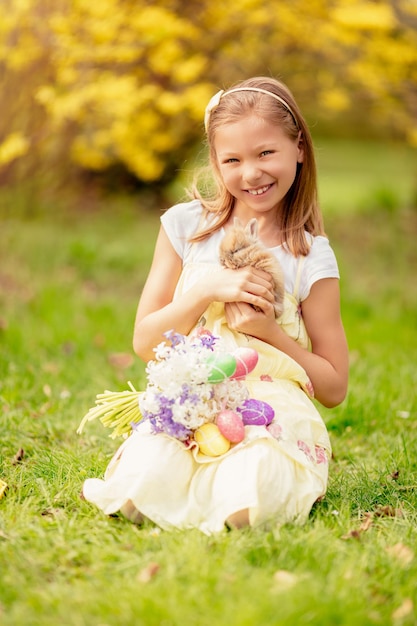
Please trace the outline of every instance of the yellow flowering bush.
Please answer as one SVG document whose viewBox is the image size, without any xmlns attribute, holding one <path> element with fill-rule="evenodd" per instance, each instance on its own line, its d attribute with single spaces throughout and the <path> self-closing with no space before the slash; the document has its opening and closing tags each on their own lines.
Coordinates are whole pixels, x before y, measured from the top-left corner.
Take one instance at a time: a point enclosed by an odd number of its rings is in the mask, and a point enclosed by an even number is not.
<svg viewBox="0 0 417 626">
<path fill-rule="evenodd" d="M 291 4 L 273 0 L 266 6 L 262 0 L 237 0 L 232 4 L 210 0 L 160 0 L 156 3 L 140 0 L 4 0 L 0 18 L 0 82 L 3 94 L 0 121 L 0 175 L 18 161 L 31 163 L 31 173 L 36 163 L 51 164 L 65 173 L 68 163 L 87 170 L 103 171 L 118 164 L 146 183 L 169 180 L 188 158 L 195 143 L 202 138 L 204 107 L 214 91 L 249 75 L 270 73 L 288 82 L 304 111 L 315 119 L 331 117 L 338 123 L 356 111 L 358 99 L 380 126 L 416 142 L 417 130 L 417 41 L 415 4 L 410 0 L 333 0 L 294 0 Z"/>
</svg>

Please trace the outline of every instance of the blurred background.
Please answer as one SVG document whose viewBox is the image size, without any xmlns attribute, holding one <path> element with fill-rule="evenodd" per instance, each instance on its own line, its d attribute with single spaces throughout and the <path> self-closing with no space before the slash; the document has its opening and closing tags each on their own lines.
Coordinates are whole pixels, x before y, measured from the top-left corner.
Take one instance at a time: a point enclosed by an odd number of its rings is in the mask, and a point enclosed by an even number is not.
<svg viewBox="0 0 417 626">
<path fill-rule="evenodd" d="M 417 0 L 0 0 L 0 477 L 10 487 L 0 503 L 0 624 L 131 624 L 143 607 L 149 624 L 194 623 L 196 613 L 206 623 L 269 623 L 276 614 L 279 623 L 415 625 L 415 548 L 416 510 L 417 438 Z M 138 390 L 146 387 L 145 366 L 132 352 L 132 335 L 137 303 L 148 272 L 162 210 L 183 199 L 193 169 L 205 156 L 203 119 L 205 106 L 214 93 L 248 76 L 272 75 L 288 84 L 310 125 L 317 154 L 320 196 L 327 231 L 340 266 L 343 319 L 349 342 L 351 366 L 350 387 L 346 402 L 332 411 L 320 408 L 333 440 L 330 492 L 307 531 L 285 531 L 279 544 L 269 536 L 195 544 L 195 536 L 156 536 L 121 528 L 120 520 L 100 518 L 78 498 L 84 477 L 102 474 L 117 445 L 100 423 L 91 423 L 80 439 L 75 430 L 102 390 L 124 391 L 129 380 Z M 269 576 L 276 562 L 314 583 L 298 602 L 299 584 L 287 598 Z M 155 558 L 163 565 L 155 582 L 139 588 L 142 559 Z M 361 519 L 373 527 L 364 540 L 339 543 L 351 536 Z M 258 582 L 255 606 L 241 601 L 249 580 Z M 103 593 L 110 579 L 120 595 Z"/>
<path fill-rule="evenodd" d="M 3 215 L 33 215 L 44 210 L 55 214 L 61 207 L 88 210 L 100 207 L 106 197 L 120 193 L 136 197 L 141 207 L 165 207 L 181 198 L 189 172 L 204 153 L 202 121 L 205 107 L 213 93 L 251 75 L 271 75 L 288 83 L 306 117 L 315 140 L 324 199 L 327 210 L 362 209 L 364 204 L 381 204 L 386 208 L 417 205 L 417 3 L 413 0 L 236 0 L 231 4 L 214 0 L 99 0 L 2 0 L 0 19 L 0 209 Z"/>
</svg>

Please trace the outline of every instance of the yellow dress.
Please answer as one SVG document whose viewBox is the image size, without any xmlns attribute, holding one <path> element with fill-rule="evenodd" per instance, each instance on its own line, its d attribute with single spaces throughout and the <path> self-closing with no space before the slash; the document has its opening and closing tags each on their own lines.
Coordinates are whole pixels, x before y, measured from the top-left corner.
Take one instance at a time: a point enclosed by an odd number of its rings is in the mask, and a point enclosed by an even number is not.
<svg viewBox="0 0 417 626">
<path fill-rule="evenodd" d="M 197 528 L 208 535 L 224 529 L 226 519 L 232 514 L 243 509 L 249 509 L 250 524 L 254 526 L 264 523 L 281 524 L 288 522 L 305 522 L 315 501 L 325 494 L 328 476 L 328 461 L 332 452 L 326 427 L 311 398 L 312 388 L 304 369 L 284 353 L 259 340 L 230 330 L 226 325 L 223 303 L 213 303 L 206 311 L 200 322 L 215 335 L 221 336 L 231 351 L 238 346 L 252 347 L 258 351 L 259 359 L 255 368 L 245 380 L 251 397 L 266 401 L 274 408 L 275 418 L 269 426 L 245 426 L 245 439 L 220 457 L 209 457 L 200 453 L 197 444 L 191 448 L 165 434 L 152 434 L 149 421 L 144 421 L 121 445 L 106 469 L 104 480 L 92 477 L 84 482 L 83 496 L 108 514 L 120 511 L 133 520 L 132 506 L 164 529 Z M 308 339 L 295 294 L 286 294 L 284 314 L 278 321 L 289 335 L 304 346 L 308 347 Z M 214 268 L 212 264 L 190 262 L 185 266 L 176 291 L 178 295 Z M 301 271 L 302 258 L 296 281 L 295 292 Z"/>
</svg>

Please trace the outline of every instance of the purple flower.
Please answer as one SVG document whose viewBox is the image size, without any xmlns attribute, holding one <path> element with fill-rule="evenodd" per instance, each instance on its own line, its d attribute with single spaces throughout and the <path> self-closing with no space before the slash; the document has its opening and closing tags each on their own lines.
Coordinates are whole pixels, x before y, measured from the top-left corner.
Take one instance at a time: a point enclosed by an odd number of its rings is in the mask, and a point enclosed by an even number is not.
<svg viewBox="0 0 417 626">
<path fill-rule="evenodd" d="M 212 335 L 205 334 L 200 336 L 200 339 L 201 345 L 213 351 L 217 340 L 217 338 Z"/>
<path fill-rule="evenodd" d="M 200 400 L 200 399 L 199 395 L 195 392 L 193 393 L 189 385 L 185 383 L 182 386 L 182 391 L 180 395 L 179 400 L 180 404 L 184 404 L 187 400 L 191 402 L 192 404 L 197 405 Z"/>
<path fill-rule="evenodd" d="M 174 421 L 172 407 L 174 400 L 166 397 L 161 394 L 158 397 L 158 411 L 156 412 L 143 411 L 143 419 L 149 419 L 151 426 L 152 433 L 160 433 L 164 432 L 168 435 L 183 441 L 189 438 L 192 433 L 192 431 L 183 425 Z"/>
<path fill-rule="evenodd" d="M 185 343 L 185 336 L 179 333 L 176 333 L 172 330 L 165 332 L 164 335 L 171 343 L 172 347 L 174 347 L 174 348 L 179 345 Z"/>
</svg>

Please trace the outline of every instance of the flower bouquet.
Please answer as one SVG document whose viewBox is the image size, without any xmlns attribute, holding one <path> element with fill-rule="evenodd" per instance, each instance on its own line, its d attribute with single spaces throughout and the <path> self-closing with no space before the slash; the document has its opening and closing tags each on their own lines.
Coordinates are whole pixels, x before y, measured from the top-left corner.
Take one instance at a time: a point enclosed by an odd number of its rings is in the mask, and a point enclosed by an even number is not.
<svg viewBox="0 0 417 626">
<path fill-rule="evenodd" d="M 202 327 L 188 337 L 171 331 L 165 334 L 166 340 L 155 348 L 155 359 L 149 362 L 146 369 L 148 384 L 145 391 L 139 392 L 129 383 L 130 391 L 115 393 L 107 391 L 97 396 L 96 405 L 84 417 L 77 432 L 81 432 L 86 422 L 98 418 L 107 427 L 113 428 L 112 437 L 128 435 L 143 420 L 149 420 L 152 433 L 164 433 L 181 441 L 187 446 L 198 445 L 201 453 L 211 456 L 217 456 L 227 452 L 230 447 L 244 439 L 246 425 L 268 425 L 274 417 L 274 411 L 268 403 L 250 398 L 244 379 L 256 366 L 259 354 L 253 349 L 241 347 L 231 353 L 226 350 L 221 339 Z"/>
</svg>

